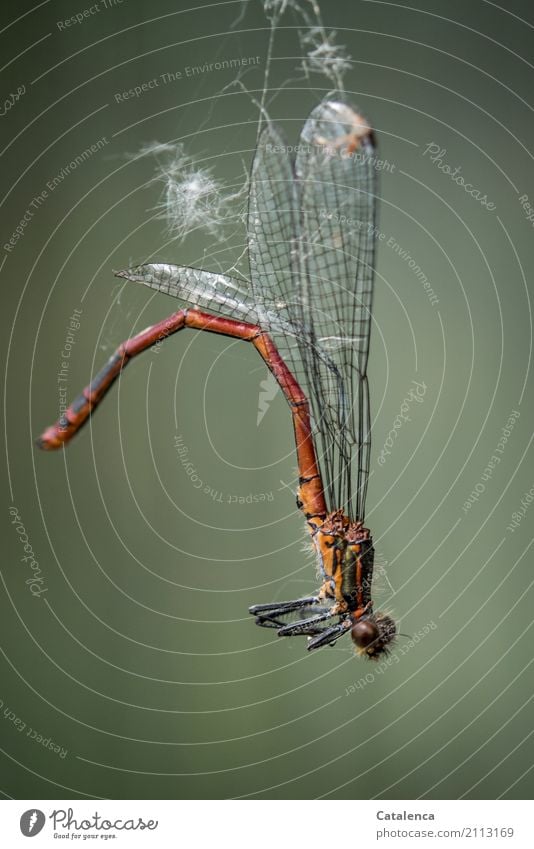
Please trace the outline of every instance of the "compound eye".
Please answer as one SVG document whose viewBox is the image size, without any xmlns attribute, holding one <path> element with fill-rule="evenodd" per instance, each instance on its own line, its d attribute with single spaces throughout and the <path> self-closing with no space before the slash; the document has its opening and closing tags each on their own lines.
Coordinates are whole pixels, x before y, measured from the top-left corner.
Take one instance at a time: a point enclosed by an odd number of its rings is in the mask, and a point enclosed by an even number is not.
<svg viewBox="0 0 534 849">
<path fill-rule="evenodd" d="M 378 639 L 379 633 L 377 626 L 372 621 L 363 619 L 355 623 L 351 630 L 352 641 L 361 649 L 366 649 Z"/>
</svg>

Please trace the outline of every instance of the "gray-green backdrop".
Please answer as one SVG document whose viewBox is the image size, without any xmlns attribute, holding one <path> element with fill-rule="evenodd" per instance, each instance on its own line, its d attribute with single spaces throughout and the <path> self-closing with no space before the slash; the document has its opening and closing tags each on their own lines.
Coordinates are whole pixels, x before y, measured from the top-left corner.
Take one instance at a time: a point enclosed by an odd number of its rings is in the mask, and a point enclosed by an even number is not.
<svg viewBox="0 0 534 849">
<path fill-rule="evenodd" d="M 165 185 L 153 178 L 172 167 L 172 150 L 137 158 L 149 146 L 181 143 L 213 177 L 239 190 L 251 161 L 269 44 L 269 22 L 260 3 L 110 0 L 32 3 L 5 3 L 2 12 L 2 345 L 5 362 L 5 450 L 0 681 L 1 791 L 8 798 L 222 798 L 528 798 L 532 793 L 532 593 L 532 418 L 530 285 L 534 218 L 532 167 L 532 7 L 524 0 L 501 6 L 484 0 L 399 3 L 328 0 L 322 10 L 327 39 L 302 46 L 292 0 L 280 18 L 264 105 L 293 141 L 308 111 L 333 85 L 324 76 L 301 71 L 306 50 L 325 57 L 335 40 L 353 58 L 344 78 L 348 96 L 370 118 L 379 138 L 381 207 L 370 376 L 373 412 L 373 454 L 367 517 L 376 541 L 378 566 L 376 602 L 399 620 L 402 633 L 388 662 L 377 666 L 354 657 L 348 644 L 307 655 L 303 640 L 283 640 L 253 624 L 247 606 L 315 591 L 315 568 L 295 501 L 295 461 L 289 411 L 251 347 L 219 337 L 185 330 L 130 366 L 101 409 L 65 452 L 41 454 L 32 442 L 124 339 L 178 308 L 171 298 L 114 279 L 111 270 L 153 258 L 225 269 L 238 262 L 245 244 L 238 218 L 228 221 L 223 236 L 199 228 L 182 242 L 161 217 Z M 225 213 L 206 195 L 205 224 Z"/>
</svg>

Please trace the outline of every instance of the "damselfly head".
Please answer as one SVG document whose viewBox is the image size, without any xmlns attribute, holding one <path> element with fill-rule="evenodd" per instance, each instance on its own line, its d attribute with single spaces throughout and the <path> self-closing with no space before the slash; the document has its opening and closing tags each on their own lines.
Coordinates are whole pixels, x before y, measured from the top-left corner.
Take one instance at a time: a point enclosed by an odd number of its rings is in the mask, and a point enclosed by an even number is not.
<svg viewBox="0 0 534 849">
<path fill-rule="evenodd" d="M 389 653 L 389 645 L 394 639 L 396 635 L 396 627 L 395 623 L 391 617 L 381 613 L 360 617 L 353 625 L 351 631 L 351 637 L 360 655 L 364 655 L 370 659 L 377 660 L 381 655 Z"/>
</svg>

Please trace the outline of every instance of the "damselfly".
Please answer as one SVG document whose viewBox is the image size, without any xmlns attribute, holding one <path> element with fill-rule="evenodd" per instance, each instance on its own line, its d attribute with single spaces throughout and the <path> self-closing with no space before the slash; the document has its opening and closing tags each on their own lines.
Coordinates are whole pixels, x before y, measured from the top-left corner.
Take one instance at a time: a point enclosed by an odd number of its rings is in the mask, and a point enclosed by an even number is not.
<svg viewBox="0 0 534 849">
<path fill-rule="evenodd" d="M 391 617 L 374 611 L 371 590 L 375 552 L 370 532 L 364 525 L 371 442 L 367 366 L 370 338 L 376 222 L 375 136 L 364 118 L 341 100 L 326 99 L 311 112 L 303 127 L 294 159 L 282 134 L 269 122 L 259 137 L 251 171 L 247 228 L 250 280 L 243 282 L 228 275 L 162 263 L 149 263 L 115 273 L 191 304 L 121 344 L 110 360 L 59 419 L 37 441 L 44 450 L 62 447 L 82 426 L 131 358 L 183 328 L 204 330 L 251 342 L 275 377 L 292 411 L 299 475 L 297 505 L 304 513 L 323 579 L 316 595 L 289 601 L 255 605 L 249 609 L 259 625 L 276 629 L 279 636 L 307 635 L 309 650 L 331 644 L 348 632 L 361 654 L 375 659 L 388 650 L 397 630 Z"/>
</svg>

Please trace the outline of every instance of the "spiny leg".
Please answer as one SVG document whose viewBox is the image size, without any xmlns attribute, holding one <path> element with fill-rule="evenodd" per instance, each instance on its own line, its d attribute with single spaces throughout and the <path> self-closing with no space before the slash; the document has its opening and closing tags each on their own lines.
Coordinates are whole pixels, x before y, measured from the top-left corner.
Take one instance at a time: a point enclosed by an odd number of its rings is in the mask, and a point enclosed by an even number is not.
<svg viewBox="0 0 534 849">
<path fill-rule="evenodd" d="M 326 610 L 319 614 L 310 618 L 302 620 L 282 626 L 278 631 L 278 636 L 313 635 L 324 631 L 320 624 L 336 615 L 330 610 Z"/>
<path fill-rule="evenodd" d="M 340 622 L 328 628 L 324 629 L 310 640 L 309 641 L 306 647 L 308 651 L 313 650 L 328 645 L 333 645 L 339 637 L 350 631 L 350 620 L 345 619 Z"/>
<path fill-rule="evenodd" d="M 284 602 L 276 602 L 254 605 L 249 608 L 249 613 L 256 616 L 255 624 L 265 627 L 279 628 L 284 626 L 284 622 L 279 620 L 279 617 L 318 604 L 321 600 L 317 597 L 310 597 Z"/>
<path fill-rule="evenodd" d="M 319 598 L 315 596 L 284 602 L 273 602 L 254 605 L 249 608 L 249 612 L 254 615 L 269 612 L 275 614 L 279 614 L 291 612 L 304 607 L 316 604 L 319 602 Z"/>
<path fill-rule="evenodd" d="M 313 650 L 328 645 L 332 646 L 342 636 L 350 631 L 350 620 L 344 618 L 336 624 L 324 627 L 324 622 L 340 614 L 331 609 L 322 611 L 318 615 L 291 623 L 285 624 L 274 616 L 274 612 L 267 613 L 262 616 L 257 616 L 256 623 L 261 626 L 275 628 L 279 637 L 302 636 L 308 636 L 307 650 Z M 286 611 L 282 610 L 282 615 Z"/>
</svg>

